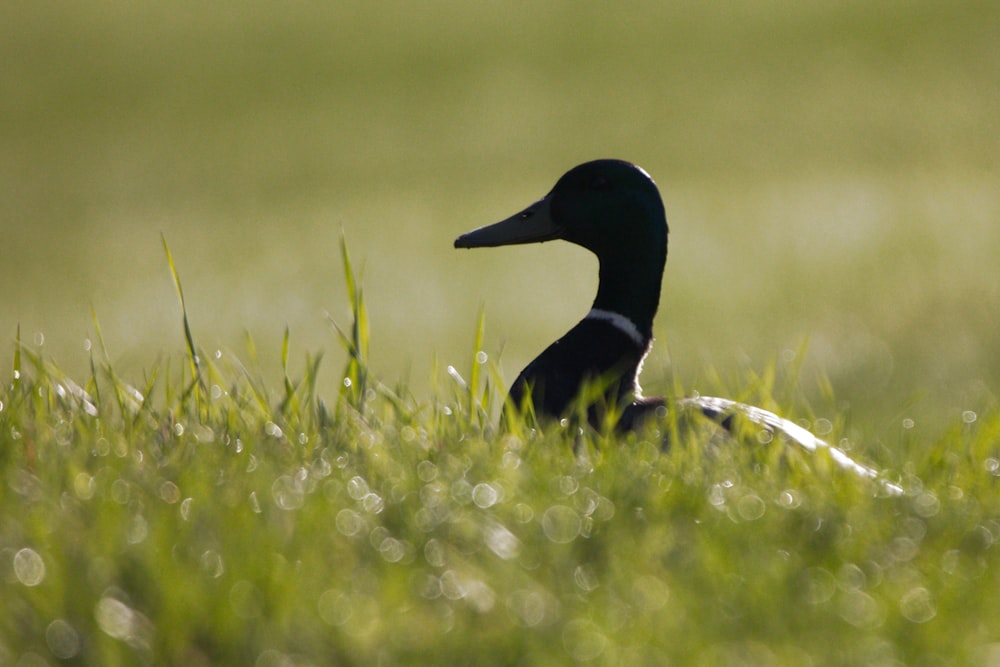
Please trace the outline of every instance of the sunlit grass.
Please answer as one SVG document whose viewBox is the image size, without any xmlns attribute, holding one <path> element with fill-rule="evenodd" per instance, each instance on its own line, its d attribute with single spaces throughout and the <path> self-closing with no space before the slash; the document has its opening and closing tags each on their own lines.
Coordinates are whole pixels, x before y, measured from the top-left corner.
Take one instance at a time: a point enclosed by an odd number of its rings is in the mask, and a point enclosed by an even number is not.
<svg viewBox="0 0 1000 667">
<path fill-rule="evenodd" d="M 499 431 L 494 423 L 499 375 L 482 348 L 484 320 L 480 317 L 471 353 L 439 378 L 430 402 L 369 374 L 364 300 L 345 247 L 342 254 L 353 316 L 339 334 L 348 354 L 340 395 L 324 396 L 315 389 L 321 357 L 307 354 L 304 378 L 289 376 L 290 336 L 282 343 L 283 380 L 274 386 L 235 354 L 206 352 L 196 345 L 197 331 L 185 330 L 188 352 L 151 368 L 137 388 L 117 374 L 103 351 L 92 350 L 92 375 L 75 381 L 18 339 L 11 373 L 0 394 L 0 659 L 15 664 L 466 664 L 871 664 L 876 663 L 987 664 L 997 650 L 1000 514 L 999 413 L 967 414 L 936 442 L 887 442 L 881 450 L 839 441 L 904 485 L 903 497 L 886 497 L 877 486 L 783 443 L 736 442 L 667 422 L 638 435 L 615 439 L 560 429 Z M 800 418 L 836 442 L 843 426 L 813 414 L 796 387 L 794 359 L 740 377 L 739 397 Z M 666 452 L 661 445 L 668 432 L 677 433 Z"/>
</svg>

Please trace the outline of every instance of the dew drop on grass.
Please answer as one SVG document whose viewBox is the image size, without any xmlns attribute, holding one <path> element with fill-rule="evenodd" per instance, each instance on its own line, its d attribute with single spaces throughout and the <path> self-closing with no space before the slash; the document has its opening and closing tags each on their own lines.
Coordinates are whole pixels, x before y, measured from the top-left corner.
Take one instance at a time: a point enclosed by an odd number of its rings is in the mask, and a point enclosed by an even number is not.
<svg viewBox="0 0 1000 667">
<path fill-rule="evenodd" d="M 813 425 L 814 432 L 819 436 L 827 436 L 833 431 L 833 424 L 829 419 L 823 418 L 818 418 Z"/>
<path fill-rule="evenodd" d="M 482 509 L 486 509 L 496 504 L 500 500 L 500 495 L 495 487 L 488 483 L 479 483 L 472 489 L 472 498 L 474 503 Z"/>
<path fill-rule="evenodd" d="M 914 623 L 925 623 L 931 620 L 936 614 L 936 609 L 930 591 L 922 587 L 915 587 L 903 595 L 899 604 L 902 615 L 908 620 Z"/>
<path fill-rule="evenodd" d="M 351 618 L 353 608 L 350 598 L 344 593 L 334 589 L 330 589 L 323 592 L 320 596 L 317 603 L 317 610 L 320 617 L 327 625 L 336 626 L 344 625 Z"/>
<path fill-rule="evenodd" d="M 882 611 L 877 601 L 871 596 L 859 590 L 845 591 L 840 597 L 838 607 L 838 613 L 842 619 L 858 628 L 873 627 L 877 626 L 882 618 Z"/>
<path fill-rule="evenodd" d="M 74 478 L 74 482 L 73 486 L 74 492 L 78 499 L 83 500 L 88 500 L 92 498 L 96 490 L 96 481 L 92 476 L 84 472 L 79 472 Z"/>
<path fill-rule="evenodd" d="M 272 484 L 272 496 L 276 505 L 283 510 L 290 511 L 299 509 L 303 506 L 305 494 L 302 483 L 297 479 L 291 475 L 285 475 L 278 476 Z"/>
<path fill-rule="evenodd" d="M 534 627 L 544 624 L 553 612 L 556 603 L 551 597 L 540 591 L 525 589 L 519 589 L 508 595 L 507 606 L 517 622 L 526 627 Z"/>
<path fill-rule="evenodd" d="M 250 505 L 252 511 L 256 514 L 260 514 L 262 510 L 255 490 L 249 494 L 248 501 Z"/>
<path fill-rule="evenodd" d="M 597 507 L 600 496 L 596 492 L 586 486 L 579 495 L 575 496 L 574 503 L 575 508 L 582 516 L 591 516 Z"/>
<path fill-rule="evenodd" d="M 433 481 L 437 476 L 437 467 L 432 461 L 424 460 L 418 464 L 416 469 L 418 478 L 425 483 Z"/>
<path fill-rule="evenodd" d="M 139 544 L 145 541 L 148 536 L 149 530 L 147 520 L 140 514 L 133 516 L 129 523 L 126 534 L 127 541 L 131 544 Z"/>
<path fill-rule="evenodd" d="M 656 611 L 666 606 L 670 596 L 670 591 L 667 585 L 659 578 L 649 575 L 637 577 L 633 585 L 635 603 L 639 609 L 648 612 Z"/>
<path fill-rule="evenodd" d="M 514 508 L 514 516 L 517 521 L 521 523 L 529 523 L 534 517 L 534 511 L 530 506 L 524 503 L 518 503 Z"/>
<path fill-rule="evenodd" d="M 176 504 L 180 499 L 181 494 L 178 486 L 174 482 L 167 480 L 160 485 L 159 494 L 162 500 L 168 504 Z"/>
<path fill-rule="evenodd" d="M 202 571 L 212 578 L 218 578 L 224 573 L 225 569 L 222 556 L 217 552 L 213 550 L 207 550 L 200 556 L 199 563 Z"/>
<path fill-rule="evenodd" d="M 210 426 L 203 424 L 197 424 L 192 430 L 193 436 L 197 442 L 209 444 L 215 441 L 215 433 Z"/>
<path fill-rule="evenodd" d="M 348 481 L 347 486 L 348 495 L 355 500 L 362 500 L 370 491 L 368 484 L 361 476 L 355 476 Z"/>
<path fill-rule="evenodd" d="M 367 494 L 362 500 L 362 505 L 365 510 L 366 511 L 371 514 L 379 514 L 383 511 L 385 504 L 383 498 L 379 495 L 373 492 Z"/>
<path fill-rule="evenodd" d="M 597 589 L 600 585 L 596 575 L 594 574 L 593 569 L 588 566 L 579 565 L 574 569 L 573 578 L 575 583 L 578 588 L 585 592 L 591 592 Z"/>
<path fill-rule="evenodd" d="M 563 505 L 553 505 L 544 512 L 542 518 L 542 528 L 547 538 L 553 542 L 563 544 L 571 542 L 579 535 L 582 521 L 578 513 L 570 507 Z"/>
<path fill-rule="evenodd" d="M 713 484 L 710 488 L 708 494 L 708 501 L 713 507 L 720 508 L 725 504 L 725 495 L 722 488 L 719 484 Z"/>
<path fill-rule="evenodd" d="M 794 489 L 786 489 L 780 493 L 777 500 L 777 504 L 781 507 L 788 510 L 797 509 L 801 504 L 801 497 L 798 491 Z"/>
<path fill-rule="evenodd" d="M 740 498 L 737 504 L 737 512 L 742 519 L 749 521 L 753 521 L 759 519 L 764 515 L 766 507 L 764 501 L 756 495 L 752 494 L 748 494 Z"/>
<path fill-rule="evenodd" d="M 445 504 L 447 500 L 447 491 L 440 483 L 434 482 L 426 484 L 420 489 L 419 494 L 420 500 L 423 506 L 429 508 L 435 508 Z"/>
<path fill-rule="evenodd" d="M 603 653 L 607 644 L 607 638 L 601 633 L 596 625 L 586 619 L 577 619 L 568 622 L 564 627 L 562 635 L 563 645 L 568 654 L 577 661 L 592 661 Z"/>
<path fill-rule="evenodd" d="M 229 601 L 232 608 L 237 617 L 248 620 L 256 618 L 260 616 L 262 612 L 262 605 L 260 599 L 260 591 L 250 582 L 245 580 L 241 580 L 236 582 L 230 590 Z"/>
<path fill-rule="evenodd" d="M 66 660 L 74 657 L 79 653 L 81 646 L 80 636 L 74 628 L 66 621 L 62 619 L 56 619 L 47 626 L 45 634 L 46 642 L 53 655 L 62 660 Z"/>
<path fill-rule="evenodd" d="M 342 534 L 349 537 L 356 535 L 361 531 L 364 525 L 364 520 L 358 513 L 353 510 L 347 509 L 341 509 L 336 516 L 335 523 L 338 531 Z"/>
<path fill-rule="evenodd" d="M 440 523 L 434 512 L 426 507 L 420 507 L 413 515 L 413 525 L 423 532 L 430 532 Z"/>
<path fill-rule="evenodd" d="M 321 457 L 313 461 L 310 467 L 311 468 L 310 472 L 312 476 L 318 479 L 323 479 L 327 477 L 331 474 L 333 469 L 330 463 L 325 458 Z"/>
<path fill-rule="evenodd" d="M 128 504 L 130 497 L 130 488 L 128 482 L 119 478 L 114 481 L 111 486 L 111 496 L 114 501 L 120 505 L 124 505 Z"/>
<path fill-rule="evenodd" d="M 821 604 L 830 600 L 836 591 L 836 580 L 833 574 L 824 568 L 814 567 L 810 567 L 805 570 L 803 577 L 804 579 L 802 589 L 803 595 L 807 603 L 815 605 Z"/>
<path fill-rule="evenodd" d="M 853 563 L 845 563 L 838 569 L 838 583 L 841 589 L 847 591 L 862 590 L 867 584 L 867 577 L 864 571 L 857 565 Z"/>
<path fill-rule="evenodd" d="M 501 460 L 501 464 L 503 468 L 511 470 L 518 468 L 520 466 L 522 459 L 513 451 L 505 451 Z"/>
<path fill-rule="evenodd" d="M 294 667 L 297 663 L 294 657 L 286 654 L 274 649 L 264 649 L 258 656 L 254 663 L 254 667 Z"/>
<path fill-rule="evenodd" d="M 476 611 L 480 613 L 488 613 L 494 608 L 496 601 L 496 595 L 491 587 L 481 580 L 477 579 L 471 579 L 465 583 L 466 593 L 465 598 L 467 603 Z"/>
<path fill-rule="evenodd" d="M 452 483 L 450 490 L 450 495 L 454 501 L 462 505 L 470 503 L 472 500 L 472 486 L 466 479 L 459 479 Z"/>
<path fill-rule="evenodd" d="M 392 537 L 385 537 L 379 546 L 378 550 L 383 559 L 391 563 L 396 563 L 402 560 L 406 554 L 407 550 L 407 545 L 402 541 Z"/>
<path fill-rule="evenodd" d="M 102 631 L 114 638 L 124 640 L 129 636 L 133 610 L 121 601 L 110 597 L 102 597 L 95 606 L 95 617 Z"/>
<path fill-rule="evenodd" d="M 579 489 L 579 484 L 575 477 L 567 475 L 558 478 L 558 485 L 560 493 L 567 496 L 574 494 Z"/>
<path fill-rule="evenodd" d="M 414 585 L 416 591 L 422 598 L 430 600 L 438 599 L 441 595 L 441 587 L 439 578 L 429 573 L 424 573 L 415 578 Z"/>
<path fill-rule="evenodd" d="M 501 524 L 497 523 L 486 528 L 484 532 L 484 539 L 487 546 L 491 551 L 503 560 L 510 560 L 516 558 L 520 553 L 521 545 L 520 541 L 511 531 Z"/>
<path fill-rule="evenodd" d="M 148 617 L 130 607 L 125 603 L 113 597 L 106 596 L 101 598 L 95 606 L 94 614 L 98 624 L 102 631 L 114 638 L 125 642 L 134 648 L 143 648 L 148 649 L 150 637 L 154 629 L 152 623 Z"/>
<path fill-rule="evenodd" d="M 454 570 L 447 570 L 440 576 L 440 580 L 443 596 L 450 600 L 458 600 L 465 596 L 465 590 L 459 577 Z"/>
<path fill-rule="evenodd" d="M 439 540 L 432 538 L 425 543 L 423 551 L 424 557 L 428 564 L 434 567 L 444 567 L 446 563 L 445 553 L 445 549 Z"/>
<path fill-rule="evenodd" d="M 266 434 L 276 439 L 279 439 L 283 437 L 283 431 L 275 422 L 267 421 L 264 428 Z"/>
<path fill-rule="evenodd" d="M 919 552 L 919 544 L 914 540 L 909 537 L 901 536 L 893 539 L 889 550 L 895 560 L 901 562 L 910 562 Z"/>
<path fill-rule="evenodd" d="M 43 560 L 37 552 L 30 548 L 23 548 L 14 554 L 13 563 L 13 567 L 15 575 L 20 583 L 26 586 L 31 587 L 39 585 L 44 579 L 46 575 L 46 568 Z"/>
</svg>

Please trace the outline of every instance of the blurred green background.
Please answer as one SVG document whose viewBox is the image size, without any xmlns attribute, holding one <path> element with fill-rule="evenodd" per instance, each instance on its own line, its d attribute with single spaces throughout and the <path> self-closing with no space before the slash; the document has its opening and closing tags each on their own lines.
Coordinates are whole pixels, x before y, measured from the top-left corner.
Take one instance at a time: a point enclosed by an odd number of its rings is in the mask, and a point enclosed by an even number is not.
<svg viewBox="0 0 1000 667">
<path fill-rule="evenodd" d="M 596 263 L 584 250 L 563 244 L 462 252 L 451 249 L 456 234 L 506 216 L 544 194 L 567 168 L 596 157 L 623 157 L 647 168 L 663 191 L 672 234 L 656 346 L 643 375 L 647 392 L 668 388 L 671 373 L 695 387 L 711 366 L 727 377 L 741 367 L 761 367 L 808 342 L 805 377 L 826 372 L 845 411 L 879 429 L 897 429 L 901 418 L 953 420 L 965 409 L 980 409 L 1000 391 L 1000 4 L 993 2 L 751 2 L 498 3 L 434 2 L 32 2 L 0 3 L 0 286 L 0 364 L 9 368 L 16 329 L 69 372 L 86 377 L 94 308 L 118 372 L 137 378 L 159 360 L 183 353 L 180 316 L 159 238 L 166 235 L 183 281 L 197 343 L 243 354 L 244 330 L 253 335 L 265 369 L 274 367 L 284 329 L 291 329 L 294 355 L 326 349 L 325 380 L 334 392 L 342 354 L 323 314 L 348 322 L 338 243 L 342 230 L 363 276 L 372 319 L 372 368 L 391 385 L 402 378 L 418 396 L 429 396 L 432 365 L 466 365 L 479 307 L 486 307 L 488 352 L 499 352 L 506 379 L 587 311 L 596 286 Z"/>
</svg>

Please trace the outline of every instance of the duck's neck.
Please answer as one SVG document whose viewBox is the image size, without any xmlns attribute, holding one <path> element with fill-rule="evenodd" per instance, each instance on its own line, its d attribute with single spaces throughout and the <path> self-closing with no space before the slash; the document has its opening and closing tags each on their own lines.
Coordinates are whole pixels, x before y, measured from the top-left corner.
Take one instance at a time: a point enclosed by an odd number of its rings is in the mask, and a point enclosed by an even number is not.
<svg viewBox="0 0 1000 667">
<path fill-rule="evenodd" d="M 645 248 L 629 257 L 624 253 L 607 254 L 600 256 L 599 285 L 593 308 L 620 314 L 630 320 L 647 341 L 652 338 L 652 324 L 658 308 L 662 277 L 666 256 L 666 247 L 660 248 Z"/>
</svg>

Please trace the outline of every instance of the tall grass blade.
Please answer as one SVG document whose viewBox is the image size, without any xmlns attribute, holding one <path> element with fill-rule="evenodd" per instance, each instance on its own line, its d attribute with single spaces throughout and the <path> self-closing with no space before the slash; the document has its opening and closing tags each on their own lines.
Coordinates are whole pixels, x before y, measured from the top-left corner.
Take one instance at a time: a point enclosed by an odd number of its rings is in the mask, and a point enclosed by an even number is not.
<svg viewBox="0 0 1000 667">
<path fill-rule="evenodd" d="M 348 401 L 357 410 L 362 411 L 367 389 L 368 373 L 368 354 L 369 338 L 368 315 L 362 292 L 352 266 L 345 237 L 342 235 L 340 244 L 345 278 L 352 318 L 350 334 L 346 333 L 332 318 L 328 319 L 339 335 L 342 344 L 348 353 L 348 361 L 345 367 L 340 395 Z"/>
<path fill-rule="evenodd" d="M 186 396 L 196 385 L 204 389 L 200 361 L 193 338 L 186 309 L 186 304 L 179 275 L 165 236 L 160 234 L 169 268 L 182 310 L 182 318 L 190 368 L 192 375 L 192 384 L 185 392 Z"/>
<path fill-rule="evenodd" d="M 485 309 L 481 307 L 478 316 L 471 362 L 470 377 L 468 389 L 469 406 L 468 406 L 470 418 L 475 415 L 481 420 L 487 418 L 485 407 L 482 402 L 486 392 L 480 393 L 481 371 L 485 359 L 482 359 L 483 351 L 483 344 L 485 333 Z"/>
<path fill-rule="evenodd" d="M 12 381 L 14 386 L 19 385 L 21 380 L 21 335 L 20 324 L 17 324 L 12 367 Z"/>
</svg>

